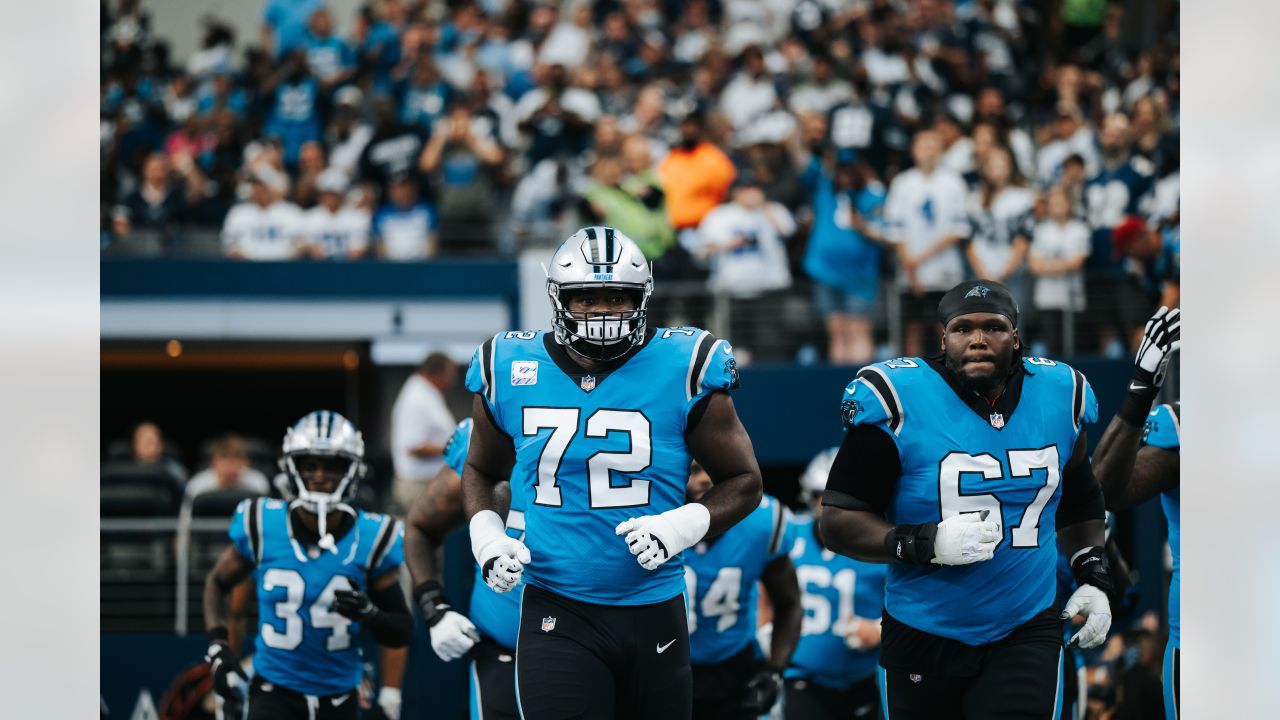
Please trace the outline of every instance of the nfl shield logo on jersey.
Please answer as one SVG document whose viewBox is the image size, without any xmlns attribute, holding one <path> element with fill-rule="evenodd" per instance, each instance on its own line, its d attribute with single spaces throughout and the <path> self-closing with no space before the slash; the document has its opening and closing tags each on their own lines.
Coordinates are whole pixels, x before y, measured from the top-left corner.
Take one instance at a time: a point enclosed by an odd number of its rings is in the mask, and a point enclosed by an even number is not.
<svg viewBox="0 0 1280 720">
<path fill-rule="evenodd" d="M 914 683 L 918 683 L 922 681 L 922 675 L 913 673 L 909 675 L 909 679 Z"/>
<path fill-rule="evenodd" d="M 996 429 L 1000 429 L 1004 426 L 1005 422 L 1002 414 L 993 412 L 990 416 L 989 419 L 991 426 Z"/>
<path fill-rule="evenodd" d="M 585 375 L 581 377 L 580 382 L 581 389 L 588 392 L 592 391 L 596 386 L 597 382 L 593 375 Z"/>
<path fill-rule="evenodd" d="M 556 622 L 556 617 L 548 616 L 542 619 L 541 628 L 543 632 L 551 632 L 555 628 Z"/>
</svg>

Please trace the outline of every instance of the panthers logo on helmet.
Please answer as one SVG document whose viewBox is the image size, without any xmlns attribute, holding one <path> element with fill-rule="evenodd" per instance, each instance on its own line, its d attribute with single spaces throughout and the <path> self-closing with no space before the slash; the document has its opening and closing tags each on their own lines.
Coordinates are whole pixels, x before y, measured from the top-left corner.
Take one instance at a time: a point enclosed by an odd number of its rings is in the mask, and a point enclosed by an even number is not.
<svg viewBox="0 0 1280 720">
<path fill-rule="evenodd" d="M 844 424 L 848 427 L 853 427 L 856 416 L 864 410 L 863 405 L 858 400 L 848 399 L 843 401 L 841 407 Z"/>
<path fill-rule="evenodd" d="M 990 289 L 985 286 L 979 285 L 970 289 L 964 296 L 965 299 L 972 297 L 982 298 L 987 296 L 990 291 Z"/>
</svg>

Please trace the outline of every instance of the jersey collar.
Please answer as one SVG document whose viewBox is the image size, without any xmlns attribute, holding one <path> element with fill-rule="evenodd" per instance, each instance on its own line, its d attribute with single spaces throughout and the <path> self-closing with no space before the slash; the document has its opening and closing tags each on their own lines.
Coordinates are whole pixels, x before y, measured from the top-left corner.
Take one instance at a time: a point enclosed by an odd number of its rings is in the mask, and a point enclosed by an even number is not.
<svg viewBox="0 0 1280 720">
<path fill-rule="evenodd" d="M 1026 368 L 1020 356 L 1015 358 L 1015 367 L 1008 378 L 1004 392 L 993 404 L 979 394 L 965 387 L 960 380 L 944 363 L 940 355 L 925 358 L 928 365 L 941 376 L 960 399 L 986 422 L 998 431 L 1007 426 L 1019 402 L 1022 389 L 1024 376 L 1031 374 Z M 998 414 L 1001 419 L 999 426 L 992 420 Z"/>
<path fill-rule="evenodd" d="M 608 376 L 621 368 L 624 364 L 650 344 L 656 333 L 655 328 L 647 328 L 642 342 L 628 350 L 625 354 L 614 360 L 603 364 L 595 370 L 589 372 L 570 357 L 569 352 L 566 348 L 555 341 L 552 333 L 544 333 L 543 338 L 544 348 L 557 367 L 585 392 L 589 392 L 603 383 Z M 584 387 L 583 378 L 589 378 L 595 381 L 590 388 Z"/>
</svg>

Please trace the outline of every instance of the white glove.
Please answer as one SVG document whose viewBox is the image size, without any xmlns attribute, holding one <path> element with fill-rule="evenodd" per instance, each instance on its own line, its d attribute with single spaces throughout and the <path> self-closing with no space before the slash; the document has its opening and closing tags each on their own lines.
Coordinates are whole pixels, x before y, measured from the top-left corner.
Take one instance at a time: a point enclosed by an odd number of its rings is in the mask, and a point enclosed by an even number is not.
<svg viewBox="0 0 1280 720">
<path fill-rule="evenodd" d="M 653 570 L 701 540 L 709 529 L 710 513 L 704 504 L 693 502 L 660 514 L 630 518 L 617 526 L 615 531 L 618 536 L 624 535 L 630 551 L 641 566 L 648 570 Z"/>
<path fill-rule="evenodd" d="M 1105 641 L 1112 620 L 1108 597 L 1102 590 L 1089 584 L 1083 584 L 1068 599 L 1060 618 L 1064 620 L 1078 614 L 1083 615 L 1087 620 L 1079 631 L 1072 636 L 1068 644 L 1087 649 L 1100 645 Z"/>
<path fill-rule="evenodd" d="M 1135 360 L 1135 375 L 1130 387 L 1131 392 L 1154 391 L 1162 386 L 1172 353 L 1180 347 L 1180 308 L 1171 309 L 1161 306 L 1148 321 L 1144 329 L 1143 339 Z"/>
<path fill-rule="evenodd" d="M 479 635 L 473 623 L 466 616 L 449 609 L 436 623 L 428 628 L 432 648 L 440 659 L 447 662 L 463 657 L 479 640 Z"/>
<path fill-rule="evenodd" d="M 532 560 L 529 549 L 520 541 L 508 536 L 505 531 L 505 525 L 498 514 L 490 510 L 485 510 L 474 515 L 470 523 L 470 536 L 473 555 L 480 567 L 486 584 L 497 593 L 505 593 L 520 582 L 524 565 Z"/>
<path fill-rule="evenodd" d="M 1002 532 L 999 523 L 994 520 L 983 520 L 979 512 L 970 512 L 957 515 L 946 519 L 937 525 L 937 531 L 934 541 L 934 556 L 931 563 L 946 565 L 963 565 L 988 560 L 993 557 L 995 548 L 1001 540 Z"/>
<path fill-rule="evenodd" d="M 389 720 L 399 720 L 401 713 L 401 689 L 384 685 L 380 690 L 377 699 L 377 704 Z"/>
</svg>

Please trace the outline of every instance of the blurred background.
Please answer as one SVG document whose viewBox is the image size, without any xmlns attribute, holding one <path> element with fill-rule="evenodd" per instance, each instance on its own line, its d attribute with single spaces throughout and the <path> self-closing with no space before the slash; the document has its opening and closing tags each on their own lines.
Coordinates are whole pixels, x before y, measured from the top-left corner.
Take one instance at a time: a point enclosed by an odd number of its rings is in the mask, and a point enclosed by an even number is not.
<svg viewBox="0 0 1280 720">
<path fill-rule="evenodd" d="M 229 510 L 243 493 L 270 493 L 284 427 L 313 408 L 337 409 L 365 431 L 373 469 L 360 498 L 367 508 L 397 511 L 424 478 L 403 455 L 414 434 L 438 433 L 469 413 L 469 397 L 458 381 L 476 345 L 497 331 L 550 327 L 541 263 L 577 226 L 607 223 L 636 239 L 654 265 L 656 325 L 699 325 L 733 342 L 744 384 L 734 398 L 761 461 L 768 492 L 798 506 L 796 478 L 813 454 L 840 441 L 835 399 L 860 364 L 937 351 L 933 308 L 942 291 L 972 275 L 1001 280 L 1018 296 L 1030 352 L 1068 360 L 1088 376 L 1103 406 L 1094 441 L 1119 402 L 1141 325 L 1157 306 L 1179 304 L 1179 3 L 1168 0 L 612 0 L 580 1 L 228 0 L 183 4 L 122 0 L 101 4 L 100 151 L 102 546 L 101 568 L 102 693 L 113 715 L 129 715 L 146 694 L 156 702 L 204 649 L 198 598 L 205 571 L 224 543 Z M 1150 504 L 1116 518 L 1116 538 L 1140 578 L 1114 642 L 1088 660 L 1095 716 L 1118 713 L 1117 688 L 1158 678 L 1167 566 L 1163 516 Z M 439 664 L 419 632 L 406 681 L 406 715 L 464 716 L 463 667 Z M 446 586 L 464 599 L 470 559 L 454 538 Z M 395 421 L 400 399 L 404 415 L 425 402 L 423 428 Z M 152 663 L 111 662 L 142 652 Z"/>
</svg>

